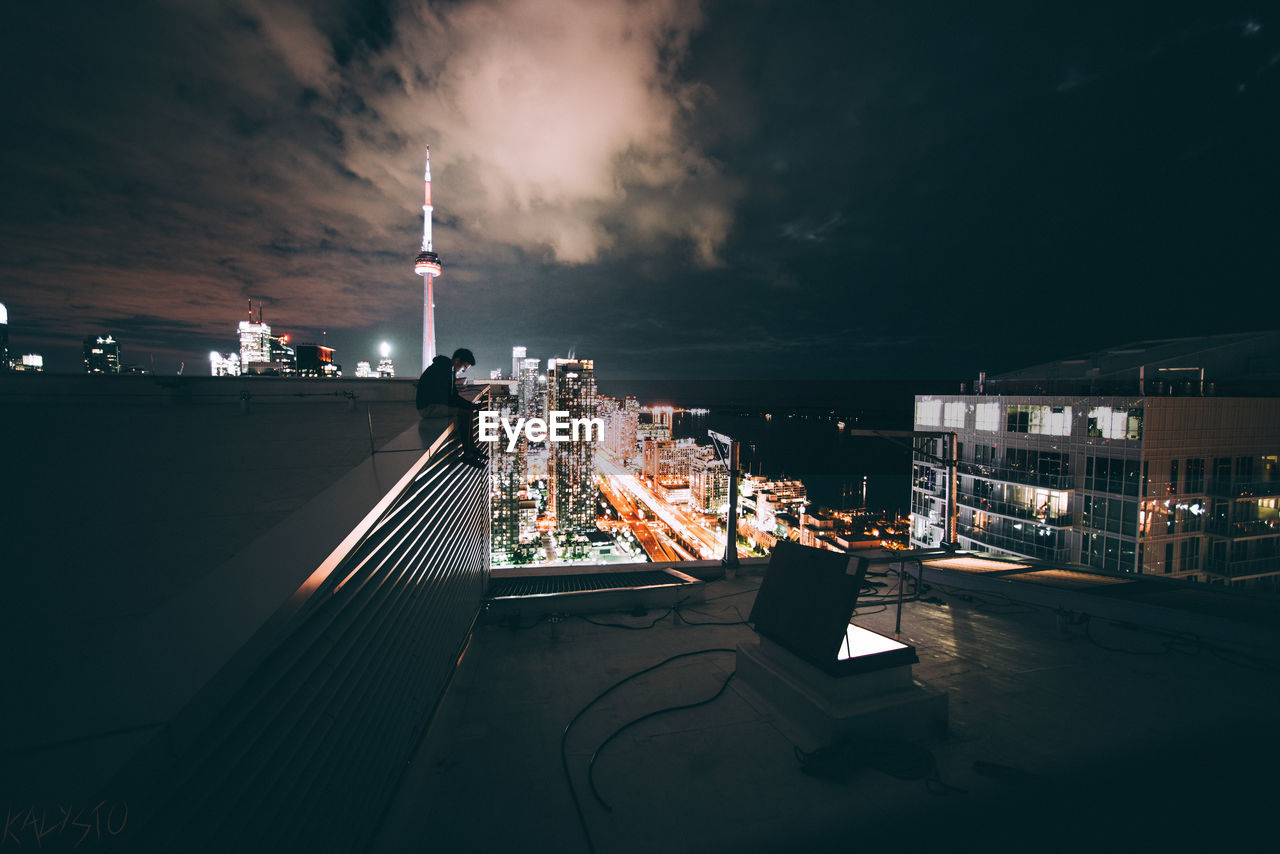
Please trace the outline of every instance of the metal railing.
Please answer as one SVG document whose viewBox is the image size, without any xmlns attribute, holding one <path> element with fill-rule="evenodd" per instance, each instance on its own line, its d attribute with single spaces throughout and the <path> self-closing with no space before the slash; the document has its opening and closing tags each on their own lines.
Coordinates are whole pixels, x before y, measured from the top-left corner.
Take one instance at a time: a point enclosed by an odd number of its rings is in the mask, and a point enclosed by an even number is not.
<svg viewBox="0 0 1280 854">
<path fill-rule="evenodd" d="M 150 793 L 144 814 L 137 814 L 137 847 L 149 851 L 229 851 L 249 846 L 261 850 L 359 850 L 365 847 L 448 685 L 480 609 L 488 576 L 488 473 L 461 463 L 458 440 L 447 429 L 266 626 L 270 636 L 238 665 L 234 659 L 227 669 L 240 675 L 178 716 L 162 739 L 117 782 Z"/>
<path fill-rule="evenodd" d="M 1241 480 L 1229 478 L 1210 478 L 1208 482 L 1208 494 L 1217 497 L 1245 498 L 1252 497 L 1268 497 L 1280 495 L 1280 480 Z"/>
<path fill-rule="evenodd" d="M 1206 563 L 1206 573 L 1228 578 L 1237 578 L 1276 573 L 1280 573 L 1280 555 L 1239 561 L 1209 559 Z"/>
<path fill-rule="evenodd" d="M 958 524 L 957 529 L 959 535 L 993 548 L 1005 550 L 1024 556 L 1053 561 L 1066 561 L 1069 556 L 1069 548 L 1065 546 L 1048 546 L 1029 541 L 1004 536 L 985 529 L 976 528 L 970 525 Z"/>
<path fill-rule="evenodd" d="M 1070 512 L 1052 516 L 1040 516 L 1035 509 L 1018 504 L 982 497 L 960 490 L 957 496 L 958 503 L 972 509 L 1055 527 L 1070 527 L 1073 523 Z"/>
<path fill-rule="evenodd" d="M 1073 485 L 1073 477 L 1069 474 L 1055 474 L 1035 472 L 1023 469 L 974 463 L 961 461 L 958 465 L 958 473 L 987 479 L 1062 490 L 1072 489 Z"/>
<path fill-rule="evenodd" d="M 1247 520 L 1230 522 L 1219 520 L 1211 521 L 1206 528 L 1209 533 L 1226 537 L 1248 537 L 1280 534 L 1280 520 Z"/>
</svg>

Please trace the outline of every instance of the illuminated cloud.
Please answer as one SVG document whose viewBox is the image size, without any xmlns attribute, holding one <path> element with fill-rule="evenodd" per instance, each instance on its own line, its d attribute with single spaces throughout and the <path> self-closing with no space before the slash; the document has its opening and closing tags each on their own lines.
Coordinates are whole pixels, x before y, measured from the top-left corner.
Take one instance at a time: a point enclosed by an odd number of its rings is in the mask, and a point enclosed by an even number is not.
<svg viewBox="0 0 1280 854">
<path fill-rule="evenodd" d="M 483 0 L 435 11 L 425 7 L 413 8 L 398 25 L 396 43 L 366 69 L 373 79 L 393 79 L 399 83 L 364 99 L 385 130 L 406 141 L 432 143 L 436 179 L 449 187 L 448 210 L 465 238 L 548 251 L 557 262 L 580 263 L 665 240 L 689 239 L 703 263 L 712 263 L 730 224 L 731 187 L 682 130 L 689 111 L 708 94 L 676 80 L 676 70 L 700 21 L 696 5 L 665 0 Z M 353 114 L 342 121 L 352 141 L 345 165 L 373 183 L 412 199 L 403 169 L 389 169 L 385 137 L 360 134 L 363 114 Z"/>
</svg>

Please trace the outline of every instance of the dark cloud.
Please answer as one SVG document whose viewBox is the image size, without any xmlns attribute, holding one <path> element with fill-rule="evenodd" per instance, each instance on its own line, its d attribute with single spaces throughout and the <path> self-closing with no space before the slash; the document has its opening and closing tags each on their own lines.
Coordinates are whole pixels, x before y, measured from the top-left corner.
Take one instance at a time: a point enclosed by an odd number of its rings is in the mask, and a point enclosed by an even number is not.
<svg viewBox="0 0 1280 854">
<path fill-rule="evenodd" d="M 133 362 L 156 352 L 158 368 L 234 347 L 232 332 L 250 296 L 297 341 L 325 335 L 350 365 L 389 339 L 403 373 L 417 369 L 422 291 L 410 268 L 419 238 L 422 146 L 432 144 L 437 247 L 446 266 L 437 290 L 440 347 L 473 346 L 485 369 L 504 365 L 512 343 L 545 357 L 577 348 L 609 376 L 785 376 L 806 367 L 825 376 L 916 375 L 1018 365 L 1113 341 L 1273 324 L 1263 313 L 1232 308 L 1261 298 L 1274 279 L 1277 257 L 1277 26 L 1263 9 L 1161 4 L 1147 8 L 1011 6 L 998 15 L 948 3 L 902 10 L 880 4 L 685 2 L 674 0 L 463 0 L 440 3 L 202 1 L 14 9 L 2 48 L 8 125 L 0 142 L 0 300 L 8 304 L 14 345 L 47 347 L 54 368 L 75 369 L 78 341 L 91 332 L 116 332 Z M 1198 299 L 1219 309 L 1187 310 Z"/>
</svg>

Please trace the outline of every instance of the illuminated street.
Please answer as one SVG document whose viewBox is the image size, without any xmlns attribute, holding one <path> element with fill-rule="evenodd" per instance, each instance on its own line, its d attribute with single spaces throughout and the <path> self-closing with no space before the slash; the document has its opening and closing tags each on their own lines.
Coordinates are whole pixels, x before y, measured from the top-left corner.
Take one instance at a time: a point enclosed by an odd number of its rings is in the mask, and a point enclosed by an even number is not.
<svg viewBox="0 0 1280 854">
<path fill-rule="evenodd" d="M 607 500 L 620 511 L 623 521 L 633 530 L 647 553 L 653 560 L 694 559 L 717 559 L 723 556 L 725 548 L 725 536 L 709 527 L 705 517 L 677 507 L 663 500 L 635 475 L 622 467 L 606 452 L 597 452 L 596 462 L 601 481 L 601 488 Z M 671 539 L 657 526 L 640 518 L 637 505 L 642 505 L 678 537 L 697 550 L 697 554 L 691 554 L 689 548 Z M 749 556 L 746 550 L 739 547 L 739 557 Z M 664 556 L 671 553 L 677 554 L 674 558 Z"/>
</svg>

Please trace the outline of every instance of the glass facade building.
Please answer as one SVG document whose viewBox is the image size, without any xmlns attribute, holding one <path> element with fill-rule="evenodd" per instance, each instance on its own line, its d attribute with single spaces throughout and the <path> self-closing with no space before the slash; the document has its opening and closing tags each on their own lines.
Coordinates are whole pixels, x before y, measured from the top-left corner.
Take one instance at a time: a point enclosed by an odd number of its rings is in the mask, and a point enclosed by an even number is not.
<svg viewBox="0 0 1280 854">
<path fill-rule="evenodd" d="M 1242 586 L 1275 586 L 1280 574 L 1280 398 L 1147 395 L 1129 397 L 1016 395 L 916 396 L 915 430 L 955 432 L 957 439 L 957 539 L 958 547 L 1082 565 L 1120 572 L 1157 574 Z M 948 482 L 940 438 L 917 438 L 911 486 L 911 540 L 913 547 L 938 547 L 943 541 Z"/>
<path fill-rule="evenodd" d="M 566 556 L 575 555 L 574 543 L 584 546 L 586 534 L 596 531 L 595 443 L 586 437 L 579 437 L 572 440 L 550 442 L 550 455 L 548 495 L 551 515 L 555 516 L 555 532 L 566 540 Z M 550 359 L 548 364 L 547 381 L 547 411 L 567 412 L 570 419 L 596 418 L 596 386 L 593 363 L 591 359 Z"/>
</svg>

